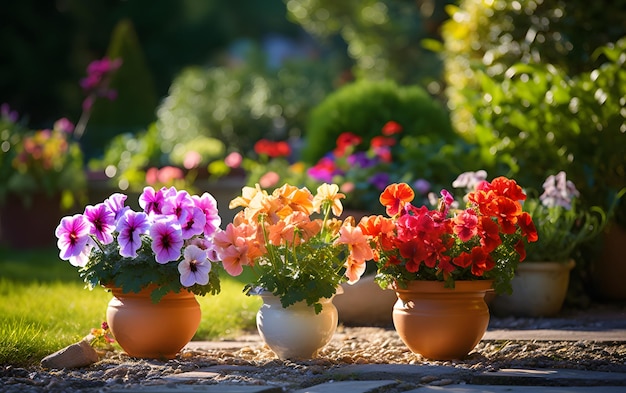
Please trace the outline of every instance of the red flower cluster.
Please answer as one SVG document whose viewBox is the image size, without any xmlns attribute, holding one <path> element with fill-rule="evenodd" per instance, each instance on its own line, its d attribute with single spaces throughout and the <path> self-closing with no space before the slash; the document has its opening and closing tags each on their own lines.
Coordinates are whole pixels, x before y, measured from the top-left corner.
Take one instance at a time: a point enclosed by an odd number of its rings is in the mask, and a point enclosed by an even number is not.
<svg viewBox="0 0 626 393">
<path fill-rule="evenodd" d="M 275 142 L 267 139 L 261 139 L 254 144 L 254 150 L 257 154 L 261 155 L 265 155 L 272 158 L 283 157 L 288 157 L 291 153 L 291 148 L 286 141 L 279 141 Z"/>
<path fill-rule="evenodd" d="M 375 259 L 381 272 L 392 274 L 394 280 L 427 279 L 447 280 L 480 278 L 498 279 L 499 269 L 515 266 L 526 258 L 524 241 L 533 242 L 537 240 L 537 232 L 530 215 L 522 210 L 521 201 L 527 199 L 522 189 L 514 180 L 500 177 L 490 182 L 484 181 L 467 195 L 467 206 L 464 210 L 452 209 L 454 199 L 446 190 L 442 190 L 442 196 L 437 210 L 430 210 L 425 206 L 413 206 L 414 192 L 406 183 L 390 184 L 380 196 L 380 201 L 385 207 L 389 217 L 377 216 L 366 217 L 359 224 L 364 234 L 371 236 L 378 252 Z"/>
</svg>

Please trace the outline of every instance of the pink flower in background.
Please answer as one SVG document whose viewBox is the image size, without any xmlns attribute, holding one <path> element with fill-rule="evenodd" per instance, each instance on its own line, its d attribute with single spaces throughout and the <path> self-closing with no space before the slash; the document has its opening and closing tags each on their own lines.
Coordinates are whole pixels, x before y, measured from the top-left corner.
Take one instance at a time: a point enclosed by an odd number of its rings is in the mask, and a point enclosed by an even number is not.
<svg viewBox="0 0 626 393">
<path fill-rule="evenodd" d="M 280 175 L 274 171 L 270 171 L 262 176 L 259 180 L 259 183 L 261 187 L 266 188 L 270 188 L 276 185 L 280 180 Z"/>
<path fill-rule="evenodd" d="M 61 118 L 56 121 L 53 126 L 53 129 L 59 131 L 69 134 L 71 134 L 72 133 L 74 129 L 74 125 L 71 121 L 66 118 Z"/>
<path fill-rule="evenodd" d="M 242 155 L 240 153 L 236 152 L 231 152 L 233 153 L 228 154 L 224 160 L 225 164 L 229 167 L 234 169 L 240 167 L 242 163 L 243 159 Z"/>
<path fill-rule="evenodd" d="M 195 168 L 196 168 L 201 164 L 202 160 L 202 156 L 196 151 L 190 151 L 186 153 L 183 162 L 184 169 L 185 168 L 189 170 Z"/>
</svg>

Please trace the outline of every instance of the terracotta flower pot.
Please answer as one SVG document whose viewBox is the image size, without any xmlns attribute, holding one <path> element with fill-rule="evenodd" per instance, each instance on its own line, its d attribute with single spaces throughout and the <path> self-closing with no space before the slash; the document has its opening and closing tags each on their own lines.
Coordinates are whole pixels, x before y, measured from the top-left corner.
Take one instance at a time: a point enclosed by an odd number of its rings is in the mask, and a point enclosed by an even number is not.
<svg viewBox="0 0 626 393">
<path fill-rule="evenodd" d="M 571 260 L 567 262 L 541 262 L 527 261 L 518 265 L 515 276 L 511 282 L 512 295 L 502 294 L 495 297 L 490 306 L 495 315 L 541 317 L 553 316 L 561 310 L 568 290 L 570 272 L 576 264 Z"/>
<path fill-rule="evenodd" d="M 475 281 L 457 281 L 454 289 L 444 287 L 444 283 L 433 281 L 410 281 L 406 289 L 394 287 L 398 298 L 394 306 L 392 315 L 395 328 L 402 340 L 412 352 L 433 360 L 443 360 L 462 359 L 475 347 L 482 338 L 487 328 L 489 321 L 489 310 L 484 300 L 486 292 L 491 290 L 492 281 L 479 280 Z"/>
<path fill-rule="evenodd" d="M 108 304 L 107 313 L 107 321 L 114 337 L 123 350 L 131 357 L 159 359 L 172 359 L 193 337 L 200 323 L 201 317 L 201 310 L 194 294 L 188 291 L 167 294 L 157 303 L 153 303 L 150 297 L 151 288 L 147 288 L 137 293 L 124 293 L 118 288 L 110 288 L 114 296 Z"/>
<path fill-rule="evenodd" d="M 263 299 L 263 304 L 257 313 L 256 320 L 258 330 L 261 337 L 273 352 L 281 359 L 310 359 L 315 357 L 320 349 L 330 342 L 336 330 L 338 322 L 338 312 L 332 301 L 332 297 L 319 300 L 323 307 L 321 312 L 317 314 L 312 306 L 308 306 L 305 302 L 299 302 L 284 309 L 279 298 L 268 292 L 263 292 L 258 295 Z"/>
</svg>

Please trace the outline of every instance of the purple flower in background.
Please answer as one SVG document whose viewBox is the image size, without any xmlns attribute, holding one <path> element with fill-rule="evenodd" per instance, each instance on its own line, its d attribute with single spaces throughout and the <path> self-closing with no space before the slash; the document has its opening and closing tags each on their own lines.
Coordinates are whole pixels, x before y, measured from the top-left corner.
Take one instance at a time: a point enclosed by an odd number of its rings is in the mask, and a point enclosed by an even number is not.
<svg viewBox="0 0 626 393">
<path fill-rule="evenodd" d="M 117 222 L 118 239 L 117 237 L 120 248 L 119 252 L 121 256 L 133 258 L 137 256 L 137 251 L 141 246 L 141 235 L 146 234 L 150 227 L 147 215 L 142 212 L 137 212 L 127 209 Z"/>
<path fill-rule="evenodd" d="M 180 257 L 180 253 L 184 242 L 181 228 L 175 219 L 168 217 L 164 217 L 155 221 L 150 228 L 149 233 L 152 240 L 152 250 L 155 254 L 157 262 L 161 264 L 176 260 Z"/>
<path fill-rule="evenodd" d="M 206 236 L 212 236 L 217 230 L 221 224 L 221 218 L 218 213 L 217 202 L 214 197 L 210 194 L 205 192 L 202 196 L 195 195 L 192 197 L 194 201 L 196 207 L 202 210 L 206 217 L 205 221 L 204 232 Z"/>
<path fill-rule="evenodd" d="M 209 281 L 209 273 L 212 266 L 205 251 L 194 245 L 189 245 L 184 251 L 184 259 L 179 263 L 178 268 L 180 275 L 180 281 L 183 286 L 189 287 L 195 284 L 206 285 Z"/>
<path fill-rule="evenodd" d="M 0 117 L 4 118 L 13 123 L 17 122 L 19 118 L 19 115 L 17 111 L 11 110 L 9 105 L 6 103 L 4 103 L 0 105 Z"/>
<path fill-rule="evenodd" d="M 424 179 L 417 179 L 413 184 L 413 188 L 419 193 L 423 195 L 426 195 L 431 189 L 431 183 Z"/>
<path fill-rule="evenodd" d="M 474 190 L 477 184 L 487 179 L 487 172 L 483 170 L 480 170 L 475 172 L 469 171 L 461 174 L 453 181 L 452 186 L 455 188 L 464 188 L 467 190 Z"/>
<path fill-rule="evenodd" d="M 61 259 L 68 260 L 75 266 L 84 266 L 75 264 L 84 262 L 80 259 L 78 260 L 71 257 L 78 257 L 85 249 L 89 241 L 89 235 L 91 226 L 86 217 L 80 214 L 64 217 L 55 231 L 55 234 L 58 239 L 57 244 L 60 251 L 59 255 Z"/>
<path fill-rule="evenodd" d="M 335 164 L 334 160 L 328 157 L 324 157 L 319 160 L 317 164 L 307 170 L 307 174 L 314 179 L 320 181 L 328 183 L 333 183 L 333 178 L 339 171 Z"/>
<path fill-rule="evenodd" d="M 547 207 L 551 207 L 560 206 L 568 210 L 571 210 L 573 198 L 577 197 L 580 195 L 573 182 L 566 179 L 566 173 L 563 170 L 556 175 L 552 175 L 547 178 L 543 185 L 544 191 L 540 198 L 543 205 Z"/>
<path fill-rule="evenodd" d="M 94 235 L 98 240 L 104 244 L 110 244 L 113 240 L 113 236 L 112 234 L 115 228 L 115 214 L 110 209 L 109 210 L 103 202 L 94 206 L 86 206 L 84 215 L 91 225 L 90 234 Z"/>
<path fill-rule="evenodd" d="M 357 152 L 347 157 L 347 163 L 352 166 L 358 166 L 362 168 L 368 168 L 376 165 L 379 161 L 377 157 L 372 158 L 368 156 L 366 152 Z"/>
<path fill-rule="evenodd" d="M 56 121 L 53 126 L 53 129 L 62 132 L 69 134 L 71 134 L 72 133 L 74 129 L 74 125 L 71 121 L 66 118 L 61 118 Z"/>
<path fill-rule="evenodd" d="M 386 188 L 389 183 L 389 175 L 386 173 L 378 173 L 369 178 L 368 182 L 373 185 L 378 189 L 382 191 Z"/>
</svg>

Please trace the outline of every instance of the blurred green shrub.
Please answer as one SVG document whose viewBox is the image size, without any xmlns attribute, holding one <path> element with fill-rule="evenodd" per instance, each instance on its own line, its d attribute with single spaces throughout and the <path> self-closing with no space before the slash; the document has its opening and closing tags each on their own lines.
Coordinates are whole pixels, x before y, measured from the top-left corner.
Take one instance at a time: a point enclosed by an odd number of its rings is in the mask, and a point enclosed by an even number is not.
<svg viewBox="0 0 626 393">
<path fill-rule="evenodd" d="M 366 150 L 372 137 L 376 136 L 388 121 L 395 121 L 404 127 L 403 135 L 416 136 L 422 135 L 433 140 L 451 141 L 455 136 L 450 123 L 447 111 L 423 89 L 417 85 L 401 86 L 390 80 L 380 81 L 361 80 L 343 86 L 327 96 L 319 105 L 312 109 L 307 124 L 305 142 L 302 151 L 302 157 L 305 162 L 314 163 L 334 148 L 337 137 L 343 132 L 351 132 L 360 136 L 362 140 L 361 150 Z"/>
<path fill-rule="evenodd" d="M 480 159 L 489 173 L 512 176 L 527 187 L 539 189 L 546 176 L 564 170 L 581 191 L 583 203 L 608 208 L 617 192 L 626 185 L 626 177 L 623 147 L 626 143 L 625 103 L 624 38 L 626 34 L 626 1 L 591 3 L 576 0 L 568 2 L 545 2 L 525 0 L 515 2 L 464 0 L 456 7 L 450 7 L 451 19 L 443 25 L 443 45 L 438 47 L 445 61 L 445 76 L 453 126 L 468 140 L 480 145 Z M 625 202 L 618 213 L 624 217 Z"/>
<path fill-rule="evenodd" d="M 332 75 L 336 74 L 329 63 L 323 68 L 308 60 L 289 61 L 277 70 L 268 69 L 263 62 L 253 57 L 237 66 L 204 68 L 198 67 L 187 67 L 173 82 L 169 93 L 158 110 L 157 128 L 162 137 L 162 151 L 170 151 L 178 143 L 184 143 L 201 135 L 218 139 L 226 145 L 227 152 L 238 151 L 245 155 L 251 153 L 255 142 L 263 138 L 278 140 L 301 135 L 306 115 L 332 88 Z"/>
</svg>

